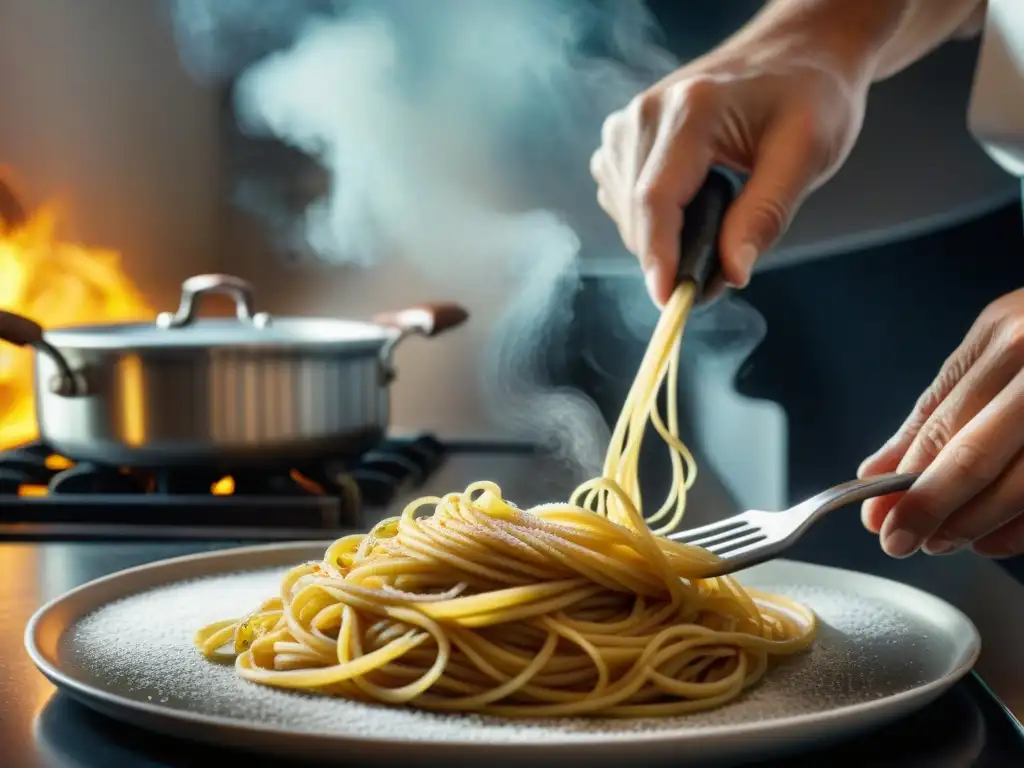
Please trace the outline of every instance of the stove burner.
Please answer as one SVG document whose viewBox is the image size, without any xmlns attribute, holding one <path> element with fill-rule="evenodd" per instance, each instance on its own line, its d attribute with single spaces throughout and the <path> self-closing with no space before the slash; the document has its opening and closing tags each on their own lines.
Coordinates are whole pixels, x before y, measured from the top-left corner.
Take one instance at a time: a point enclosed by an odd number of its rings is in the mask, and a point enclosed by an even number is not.
<svg viewBox="0 0 1024 768">
<path fill-rule="evenodd" d="M 17 493 L 22 486 L 46 486 L 58 471 L 49 467 L 47 461 L 50 454 L 41 443 L 35 443 L 0 453 L 0 494 Z"/>
<path fill-rule="evenodd" d="M 123 471 L 88 462 L 83 462 L 55 474 L 48 484 L 48 491 L 53 494 L 106 494 L 145 493 L 145 483 L 142 477 Z"/>
<path fill-rule="evenodd" d="M 383 506 L 409 488 L 420 485 L 444 461 L 446 446 L 430 435 L 407 438 L 393 437 L 360 456 L 325 460 L 305 466 L 268 471 L 245 469 L 225 472 L 207 467 L 148 469 L 126 469 L 86 461 L 73 463 L 54 456 L 44 443 L 38 442 L 0 453 L 0 522 L 25 522 L 130 523 L 144 525 L 220 525 L 336 527 L 359 524 L 362 505 Z"/>
</svg>

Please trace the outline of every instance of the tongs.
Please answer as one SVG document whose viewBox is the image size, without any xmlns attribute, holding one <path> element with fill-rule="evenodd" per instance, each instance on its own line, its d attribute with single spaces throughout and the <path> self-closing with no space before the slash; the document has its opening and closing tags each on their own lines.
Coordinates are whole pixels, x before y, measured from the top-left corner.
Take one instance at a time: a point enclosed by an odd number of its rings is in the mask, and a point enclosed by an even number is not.
<svg viewBox="0 0 1024 768">
<path fill-rule="evenodd" d="M 720 560 L 703 576 L 710 577 L 731 573 L 774 558 L 796 543 L 809 527 L 828 513 L 844 506 L 875 497 L 908 490 L 918 478 L 918 474 L 891 473 L 845 483 L 826 490 L 791 508 L 780 512 L 749 510 L 711 524 L 670 534 L 668 539 L 703 548 L 719 556 Z M 701 189 L 686 208 L 681 236 L 677 281 L 690 280 L 695 286 L 695 304 L 704 304 L 713 296 L 720 273 L 718 241 L 725 214 L 739 190 L 739 181 L 727 171 L 712 169 Z"/>
<path fill-rule="evenodd" d="M 677 282 L 690 281 L 695 285 L 695 305 L 702 305 L 715 295 L 720 276 L 720 261 L 718 243 L 721 227 L 726 213 L 739 191 L 739 180 L 730 172 L 712 167 L 699 191 L 685 208 L 683 226 L 680 236 Z"/>
</svg>

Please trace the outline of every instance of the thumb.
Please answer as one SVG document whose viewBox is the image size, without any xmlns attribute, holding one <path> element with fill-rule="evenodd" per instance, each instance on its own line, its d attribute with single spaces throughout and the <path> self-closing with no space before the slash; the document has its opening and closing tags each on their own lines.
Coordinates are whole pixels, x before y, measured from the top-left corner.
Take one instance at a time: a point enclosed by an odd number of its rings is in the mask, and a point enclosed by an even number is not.
<svg viewBox="0 0 1024 768">
<path fill-rule="evenodd" d="M 801 203 L 820 174 L 819 152 L 812 134 L 806 130 L 795 129 L 783 121 L 775 126 L 765 136 L 758 149 L 751 175 L 739 196 L 729 210 L 724 221 L 721 239 L 722 268 L 725 279 L 733 286 L 745 288 L 756 260 L 775 244 L 785 231 Z"/>
</svg>

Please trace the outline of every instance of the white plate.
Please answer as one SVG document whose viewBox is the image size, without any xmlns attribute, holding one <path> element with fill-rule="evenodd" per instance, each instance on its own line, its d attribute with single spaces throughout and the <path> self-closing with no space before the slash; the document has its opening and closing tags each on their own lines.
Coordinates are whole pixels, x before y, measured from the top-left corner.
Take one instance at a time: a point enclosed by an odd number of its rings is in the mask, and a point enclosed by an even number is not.
<svg viewBox="0 0 1024 768">
<path fill-rule="evenodd" d="M 277 592 L 280 573 L 297 562 L 321 558 L 325 543 L 290 543 L 227 550 L 181 557 L 126 570 L 81 586 L 41 608 L 27 625 L 26 647 L 35 664 L 58 687 L 91 708 L 122 721 L 183 738 L 264 751 L 291 757 L 336 758 L 357 753 L 361 762 L 483 760 L 491 764 L 583 760 L 593 763 L 645 763 L 669 760 L 675 765 L 765 758 L 850 736 L 923 707 L 967 673 L 979 654 L 980 638 L 970 619 L 949 604 L 909 586 L 854 572 L 787 561 L 770 562 L 743 573 L 741 582 L 786 594 L 807 603 L 821 618 L 820 636 L 811 652 L 778 665 L 743 698 L 719 710 L 676 718 L 635 720 L 585 719 L 516 722 L 470 716 L 446 716 L 287 692 L 243 682 L 232 670 L 201 658 L 190 643 L 195 630 L 209 621 L 241 615 Z"/>
</svg>

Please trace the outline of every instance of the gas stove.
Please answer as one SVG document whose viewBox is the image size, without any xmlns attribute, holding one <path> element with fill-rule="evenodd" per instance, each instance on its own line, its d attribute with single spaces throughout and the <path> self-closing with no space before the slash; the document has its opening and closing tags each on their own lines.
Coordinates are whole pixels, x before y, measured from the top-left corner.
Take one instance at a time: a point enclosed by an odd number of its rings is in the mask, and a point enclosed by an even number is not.
<svg viewBox="0 0 1024 768">
<path fill-rule="evenodd" d="M 201 466 L 180 468 L 130 469 L 84 461 L 76 462 L 55 454 L 41 441 L 0 452 L 0 536 L 23 538 L 79 538 L 288 539 L 326 538 L 341 530 L 364 528 L 387 514 L 396 514 L 399 501 L 411 495 L 433 478 L 452 453 L 534 454 L 532 446 L 442 441 L 430 434 L 388 437 L 370 450 L 352 457 L 326 457 L 299 467 L 240 468 Z"/>
</svg>

